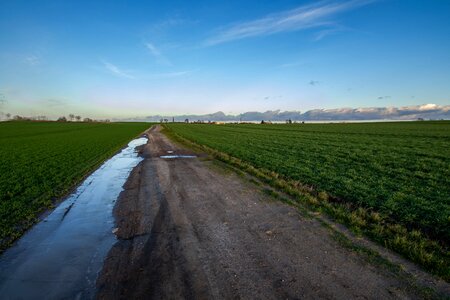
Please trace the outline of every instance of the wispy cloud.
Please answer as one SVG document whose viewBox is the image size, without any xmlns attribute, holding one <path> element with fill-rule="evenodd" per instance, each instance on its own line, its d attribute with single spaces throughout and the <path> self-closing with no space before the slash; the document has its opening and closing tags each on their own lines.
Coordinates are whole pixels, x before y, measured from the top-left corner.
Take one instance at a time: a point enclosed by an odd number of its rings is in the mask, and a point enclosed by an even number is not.
<svg viewBox="0 0 450 300">
<path fill-rule="evenodd" d="M 279 96 L 267 96 L 263 97 L 263 100 L 274 100 L 281 99 L 284 97 L 281 95 L 277 95 Z"/>
<path fill-rule="evenodd" d="M 285 63 L 278 66 L 280 68 L 289 68 L 296 67 L 304 65 L 306 65 L 305 62 L 301 62 L 297 61 L 298 62 Z"/>
<path fill-rule="evenodd" d="M 108 71 L 114 75 L 119 77 L 131 79 L 134 79 L 135 77 L 131 75 L 127 72 L 120 69 L 120 68 L 113 64 L 103 60 L 101 62 Z"/>
<path fill-rule="evenodd" d="M 24 62 L 30 66 L 35 66 L 40 64 L 41 63 L 41 59 L 38 56 L 34 55 L 29 55 L 24 58 Z"/>
<path fill-rule="evenodd" d="M 151 27 L 151 30 L 155 32 L 164 32 L 172 28 L 176 27 L 189 25 L 198 23 L 198 21 L 190 20 L 182 18 L 178 16 L 173 16 L 166 19 L 156 23 Z"/>
<path fill-rule="evenodd" d="M 339 26 L 336 27 L 322 30 L 321 30 L 315 34 L 314 41 L 319 41 L 323 39 L 328 36 L 335 34 L 341 31 L 343 31 L 343 28 Z"/>
<path fill-rule="evenodd" d="M 164 73 L 154 74 L 150 76 L 153 78 L 170 78 L 181 77 L 193 73 L 193 71 L 180 71 L 176 72 L 172 72 Z"/>
<path fill-rule="evenodd" d="M 170 60 L 164 55 L 163 54 L 155 45 L 149 42 L 146 42 L 145 45 L 151 54 L 155 59 L 157 63 L 168 66 L 172 66 L 172 64 Z"/>
<path fill-rule="evenodd" d="M 216 34 L 205 41 L 203 46 L 211 46 L 223 43 L 246 38 L 260 36 L 265 36 L 282 32 L 301 30 L 318 27 L 330 24 L 329 18 L 339 13 L 365 5 L 373 2 L 376 0 L 349 0 L 351 1 L 338 2 L 321 1 L 313 4 L 301 6 L 292 10 L 266 16 L 260 19 L 240 23 L 227 27 L 216 32 Z"/>
<path fill-rule="evenodd" d="M 6 96 L 2 93 L 0 93 L 0 108 L 7 103 Z"/>
</svg>

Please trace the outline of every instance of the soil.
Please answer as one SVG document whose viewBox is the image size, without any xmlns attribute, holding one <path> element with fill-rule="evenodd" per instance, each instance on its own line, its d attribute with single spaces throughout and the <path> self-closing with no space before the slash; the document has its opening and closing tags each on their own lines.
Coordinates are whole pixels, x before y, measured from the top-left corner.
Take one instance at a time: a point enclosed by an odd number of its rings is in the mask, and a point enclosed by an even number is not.
<svg viewBox="0 0 450 300">
<path fill-rule="evenodd" d="M 260 187 L 243 179 L 235 173 L 216 168 L 214 162 L 204 157 L 163 159 L 161 155 L 198 155 L 169 140 L 156 125 L 148 132 L 149 142 L 141 149 L 144 159 L 132 172 L 116 204 L 114 211 L 117 227 L 114 231 L 119 239 L 110 251 L 97 281 L 97 299 L 280 299 L 414 299 L 419 297 L 403 280 L 383 267 L 370 264 L 356 253 L 344 247 L 332 237 L 330 230 L 320 224 L 316 219 L 303 216 L 294 208 L 278 201 L 261 191 Z"/>
</svg>

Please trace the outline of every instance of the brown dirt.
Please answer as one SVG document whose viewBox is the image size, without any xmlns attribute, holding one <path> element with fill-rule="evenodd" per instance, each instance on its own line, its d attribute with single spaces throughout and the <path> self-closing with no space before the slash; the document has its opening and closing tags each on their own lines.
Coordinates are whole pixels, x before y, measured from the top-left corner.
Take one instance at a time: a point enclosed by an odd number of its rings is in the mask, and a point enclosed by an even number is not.
<svg viewBox="0 0 450 300">
<path fill-rule="evenodd" d="M 97 282 L 99 299 L 174 299 L 182 298 L 217 299 L 241 298 L 246 299 L 409 299 L 418 298 L 403 280 L 381 267 L 372 265 L 355 253 L 340 245 L 331 235 L 330 231 L 314 219 L 304 217 L 294 208 L 278 202 L 261 192 L 261 188 L 244 180 L 232 172 L 223 172 L 211 166 L 213 162 L 203 159 L 163 159 L 159 157 L 171 149 L 176 154 L 193 154 L 187 150 L 173 143 L 160 132 L 159 127 L 155 127 L 148 132 L 149 142 L 142 150 L 144 160 L 133 170 L 117 203 L 114 211 L 118 229 L 116 233 L 118 241 L 110 252 Z"/>
</svg>

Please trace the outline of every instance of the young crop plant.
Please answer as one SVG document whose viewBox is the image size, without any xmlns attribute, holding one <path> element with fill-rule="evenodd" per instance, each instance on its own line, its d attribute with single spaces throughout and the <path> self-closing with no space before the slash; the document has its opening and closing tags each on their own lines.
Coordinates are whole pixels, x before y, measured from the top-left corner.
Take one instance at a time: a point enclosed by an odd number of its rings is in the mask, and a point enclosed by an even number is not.
<svg viewBox="0 0 450 300">
<path fill-rule="evenodd" d="M 389 248 L 393 249 L 446 279 L 450 280 L 450 258 L 449 254 L 450 230 L 450 135 L 450 121 L 445 121 L 409 122 L 342 124 L 273 124 L 269 125 L 249 124 L 212 125 L 204 124 L 166 124 L 167 129 L 179 138 L 199 145 L 220 159 L 244 169 L 269 183 L 307 202 L 313 209 L 324 211 L 337 220 L 347 225 L 357 233 L 363 233 Z"/>
<path fill-rule="evenodd" d="M 90 172 L 150 126 L 148 123 L 72 123 L 46 122 L 2 122 L 0 128 L 0 252 L 7 247 L 35 222 L 40 213 L 53 206 L 56 201 L 65 195 Z"/>
</svg>

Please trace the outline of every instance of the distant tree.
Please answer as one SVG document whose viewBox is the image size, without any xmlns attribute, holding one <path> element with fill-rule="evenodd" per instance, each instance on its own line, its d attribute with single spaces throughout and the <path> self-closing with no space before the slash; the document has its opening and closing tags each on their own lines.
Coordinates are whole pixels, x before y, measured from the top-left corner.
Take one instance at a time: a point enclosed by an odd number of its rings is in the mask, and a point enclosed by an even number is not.
<svg viewBox="0 0 450 300">
<path fill-rule="evenodd" d="M 69 117 L 70 121 L 73 121 L 75 117 L 75 115 L 73 114 L 69 114 Z"/>
<path fill-rule="evenodd" d="M 189 123 L 189 119 L 185 119 L 185 123 Z"/>
<path fill-rule="evenodd" d="M 93 120 L 89 118 L 85 118 L 84 117 L 83 122 L 93 122 Z"/>
<path fill-rule="evenodd" d="M 6 113 L 6 116 L 8 120 L 10 119 L 11 115 L 10 113 Z"/>
<path fill-rule="evenodd" d="M 81 116 L 77 115 L 76 117 L 75 115 L 75 119 L 78 121 L 79 121 L 81 120 Z"/>
<path fill-rule="evenodd" d="M 57 120 L 57 122 L 67 122 L 67 120 L 65 116 L 61 116 L 63 117 L 59 117 Z"/>
<path fill-rule="evenodd" d="M 23 120 L 23 117 L 19 115 L 16 115 L 12 118 L 15 120 Z"/>
<path fill-rule="evenodd" d="M 160 123 L 163 123 L 164 121 L 164 119 L 162 117 L 160 120 Z"/>
</svg>

